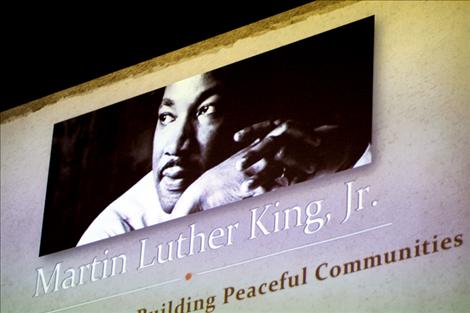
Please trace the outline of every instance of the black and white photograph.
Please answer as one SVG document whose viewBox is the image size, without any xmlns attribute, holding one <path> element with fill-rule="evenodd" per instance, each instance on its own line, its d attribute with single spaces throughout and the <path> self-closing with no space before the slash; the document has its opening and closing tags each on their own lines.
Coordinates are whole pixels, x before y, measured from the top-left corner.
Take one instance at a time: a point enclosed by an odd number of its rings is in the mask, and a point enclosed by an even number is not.
<svg viewBox="0 0 470 313">
<path fill-rule="evenodd" d="M 372 125 L 372 87 L 374 36 L 374 18 L 370 17 L 232 64 L 177 81 L 165 87 L 56 124 L 54 126 L 41 241 L 40 256 L 124 234 L 198 212 L 220 207 L 286 187 L 371 163 Z"/>
</svg>

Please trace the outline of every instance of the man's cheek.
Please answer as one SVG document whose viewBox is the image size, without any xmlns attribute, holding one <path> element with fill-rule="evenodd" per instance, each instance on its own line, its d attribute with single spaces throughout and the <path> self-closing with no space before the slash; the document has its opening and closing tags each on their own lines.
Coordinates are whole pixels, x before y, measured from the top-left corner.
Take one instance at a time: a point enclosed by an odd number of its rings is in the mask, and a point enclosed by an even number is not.
<svg viewBox="0 0 470 313">
<path fill-rule="evenodd" d="M 159 164 L 162 160 L 162 150 L 158 143 L 157 145 L 155 142 L 153 149 L 152 160 L 152 169 L 156 175 L 158 173 L 159 165 Z"/>
</svg>

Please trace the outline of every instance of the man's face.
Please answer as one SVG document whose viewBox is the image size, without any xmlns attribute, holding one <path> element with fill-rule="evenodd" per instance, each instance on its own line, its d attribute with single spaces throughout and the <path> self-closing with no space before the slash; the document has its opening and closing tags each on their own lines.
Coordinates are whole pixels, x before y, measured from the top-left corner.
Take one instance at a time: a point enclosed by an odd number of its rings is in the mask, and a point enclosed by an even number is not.
<svg viewBox="0 0 470 313">
<path fill-rule="evenodd" d="M 204 172 L 221 161 L 224 153 L 221 144 L 224 140 L 227 147 L 227 140 L 231 140 L 232 133 L 228 129 L 224 121 L 227 109 L 221 90 L 221 84 L 210 74 L 206 73 L 178 82 L 166 87 L 158 114 L 158 121 L 154 137 L 153 150 L 153 161 L 152 166 L 161 205 L 164 211 L 169 213 L 185 189 Z"/>
</svg>

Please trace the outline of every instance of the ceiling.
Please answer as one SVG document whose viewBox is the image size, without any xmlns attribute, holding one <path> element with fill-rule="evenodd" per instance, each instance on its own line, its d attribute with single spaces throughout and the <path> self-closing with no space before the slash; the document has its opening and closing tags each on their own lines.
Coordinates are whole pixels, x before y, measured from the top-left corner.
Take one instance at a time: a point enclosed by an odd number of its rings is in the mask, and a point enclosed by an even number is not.
<svg viewBox="0 0 470 313">
<path fill-rule="evenodd" d="M 43 6 L 35 8 L 28 5 L 28 15 L 23 8 L 11 8 L 3 12 L 12 17 L 10 21 L 2 23 L 2 34 L 5 78 L 0 96 L 1 111 L 5 110 L 135 64 L 214 36 L 310 2 L 297 0 L 278 0 L 269 2 L 269 6 L 253 6 L 254 1 L 218 1 L 217 3 L 199 2 L 190 5 L 174 2 L 152 8 L 135 5 L 129 7 L 120 5 L 118 14 L 107 11 L 99 12 L 93 7 L 83 5 L 70 8 L 54 8 L 50 10 Z"/>
</svg>

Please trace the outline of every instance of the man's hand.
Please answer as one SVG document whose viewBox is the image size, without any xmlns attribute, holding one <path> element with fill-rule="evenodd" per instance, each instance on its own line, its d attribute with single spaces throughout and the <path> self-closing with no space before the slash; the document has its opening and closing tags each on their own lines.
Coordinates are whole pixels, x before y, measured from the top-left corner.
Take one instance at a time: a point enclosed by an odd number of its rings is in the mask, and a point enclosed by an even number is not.
<svg viewBox="0 0 470 313">
<path fill-rule="evenodd" d="M 338 129 L 338 125 L 325 125 L 312 129 L 304 125 L 291 120 L 283 121 L 278 120 L 274 121 L 264 121 L 238 131 L 234 136 L 234 140 L 241 143 L 256 140 L 256 144 L 245 150 L 237 165 L 237 170 L 241 171 L 249 178 L 243 182 L 244 188 L 256 188 L 262 186 L 268 189 L 272 189 L 282 185 L 288 185 L 314 177 L 318 172 L 328 169 L 333 171 L 337 169 L 328 161 L 324 145 L 325 138 Z M 263 163 L 263 167 L 258 166 L 253 169 L 253 165 Z"/>
<path fill-rule="evenodd" d="M 171 219 L 180 217 L 192 213 L 216 207 L 234 202 L 256 195 L 266 192 L 263 186 L 259 186 L 255 188 L 245 188 L 243 183 L 248 180 L 249 176 L 247 176 L 251 171 L 260 172 L 263 166 L 262 162 L 253 165 L 249 171 L 240 171 L 236 169 L 236 165 L 241 162 L 241 156 L 245 155 L 256 143 L 253 143 L 233 155 L 221 163 L 207 171 L 203 174 L 186 189 L 177 202 L 171 214 Z"/>
<path fill-rule="evenodd" d="M 221 163 L 207 171 L 188 187 L 176 204 L 172 212 L 172 218 L 178 217 L 234 202 L 270 191 L 314 177 L 319 171 L 325 168 L 325 157 L 322 142 L 326 134 L 333 132 L 339 127 L 335 125 L 325 125 L 311 130 L 305 126 L 290 120 L 286 121 L 277 120 L 273 121 L 269 120 L 254 124 L 235 133 L 234 138 L 235 142 L 248 145 Z"/>
</svg>

